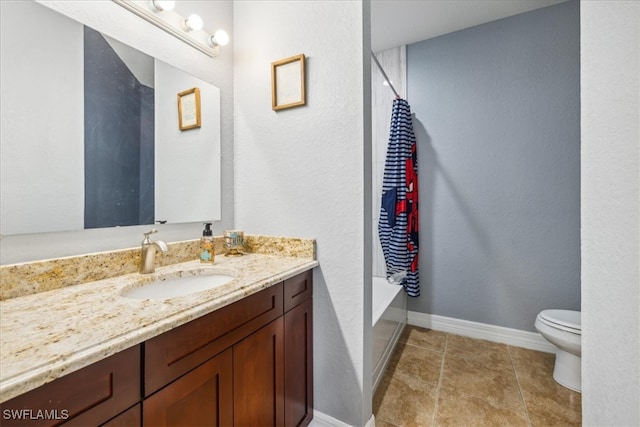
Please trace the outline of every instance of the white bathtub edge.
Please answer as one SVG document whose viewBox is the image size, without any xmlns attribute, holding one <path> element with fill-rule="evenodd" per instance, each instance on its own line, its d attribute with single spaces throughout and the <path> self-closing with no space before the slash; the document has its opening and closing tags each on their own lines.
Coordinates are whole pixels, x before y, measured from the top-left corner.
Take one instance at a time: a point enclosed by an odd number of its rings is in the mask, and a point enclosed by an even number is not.
<svg viewBox="0 0 640 427">
<path fill-rule="evenodd" d="M 392 355 L 403 332 L 407 324 L 408 323 L 400 323 L 396 328 L 377 366 L 375 366 L 372 375 L 372 394 L 375 394 L 377 389 L 390 361 Z"/>
<path fill-rule="evenodd" d="M 408 324 L 435 330 L 473 338 L 496 342 L 518 347 L 550 353 L 555 353 L 557 348 L 546 340 L 538 333 L 514 329 L 464 320 L 412 311 L 408 311 Z"/>
<path fill-rule="evenodd" d="M 395 299 L 399 293 L 403 291 L 402 286 L 390 284 L 385 278 L 373 276 L 372 304 L 372 326 L 375 326 L 387 309 Z"/>
</svg>

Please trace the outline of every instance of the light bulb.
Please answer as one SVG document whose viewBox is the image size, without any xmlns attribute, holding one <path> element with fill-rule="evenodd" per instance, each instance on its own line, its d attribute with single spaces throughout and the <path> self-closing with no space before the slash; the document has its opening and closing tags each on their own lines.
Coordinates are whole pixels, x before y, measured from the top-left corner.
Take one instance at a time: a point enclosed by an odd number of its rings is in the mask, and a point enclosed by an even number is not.
<svg viewBox="0 0 640 427">
<path fill-rule="evenodd" d="M 171 0 L 152 0 L 151 3 L 153 8 L 154 8 L 159 11 L 165 11 L 172 10 L 175 6 L 175 1 Z"/>
<path fill-rule="evenodd" d="M 209 39 L 210 43 L 213 47 L 218 46 L 226 46 L 229 42 L 229 35 L 223 30 L 219 30 Z"/>
<path fill-rule="evenodd" d="M 191 14 L 184 22 L 187 31 L 195 30 L 196 31 L 201 30 L 203 26 L 203 22 L 199 15 L 193 14 Z"/>
</svg>

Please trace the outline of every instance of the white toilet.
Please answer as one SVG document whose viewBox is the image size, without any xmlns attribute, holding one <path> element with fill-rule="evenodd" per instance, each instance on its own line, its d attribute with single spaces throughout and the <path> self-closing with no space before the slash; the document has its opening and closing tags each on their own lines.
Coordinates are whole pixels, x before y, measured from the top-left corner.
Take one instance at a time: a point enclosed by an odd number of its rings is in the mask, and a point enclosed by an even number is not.
<svg viewBox="0 0 640 427">
<path fill-rule="evenodd" d="M 579 311 L 551 309 L 553 310 L 544 310 L 538 314 L 535 323 L 535 327 L 542 336 L 557 347 L 553 377 L 555 381 L 564 386 L 577 392 L 581 392 L 581 314 Z"/>
</svg>

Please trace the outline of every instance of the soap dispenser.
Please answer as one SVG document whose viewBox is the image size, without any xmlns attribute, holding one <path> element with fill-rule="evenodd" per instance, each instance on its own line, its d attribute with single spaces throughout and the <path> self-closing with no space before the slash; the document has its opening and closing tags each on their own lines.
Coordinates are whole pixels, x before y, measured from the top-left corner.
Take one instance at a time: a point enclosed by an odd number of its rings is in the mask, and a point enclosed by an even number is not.
<svg viewBox="0 0 640 427">
<path fill-rule="evenodd" d="M 214 240 L 211 228 L 212 223 L 204 223 L 205 227 L 203 231 L 201 240 L 200 241 L 200 262 L 205 263 L 214 263 L 215 259 Z"/>
</svg>

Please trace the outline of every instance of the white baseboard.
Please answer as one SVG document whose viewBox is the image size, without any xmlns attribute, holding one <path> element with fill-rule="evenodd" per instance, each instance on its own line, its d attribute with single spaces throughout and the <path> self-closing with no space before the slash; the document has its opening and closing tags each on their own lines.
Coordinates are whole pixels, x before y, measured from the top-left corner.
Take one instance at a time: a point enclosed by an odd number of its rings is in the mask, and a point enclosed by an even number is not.
<svg viewBox="0 0 640 427">
<path fill-rule="evenodd" d="M 314 417 L 308 427 L 354 427 L 317 410 L 314 410 Z M 372 414 L 370 419 L 367 422 L 364 427 L 375 427 L 375 418 L 373 414 Z"/>
<path fill-rule="evenodd" d="M 328 415 L 314 409 L 314 415 L 308 427 L 352 427 Z"/>
<path fill-rule="evenodd" d="M 542 337 L 539 333 L 486 324 L 442 316 L 410 311 L 408 313 L 408 324 L 463 336 L 491 341 L 505 344 L 549 353 L 555 353 L 557 348 Z"/>
<path fill-rule="evenodd" d="M 375 427 L 375 417 L 372 413 L 371 417 L 365 425 L 365 427 Z"/>
</svg>

